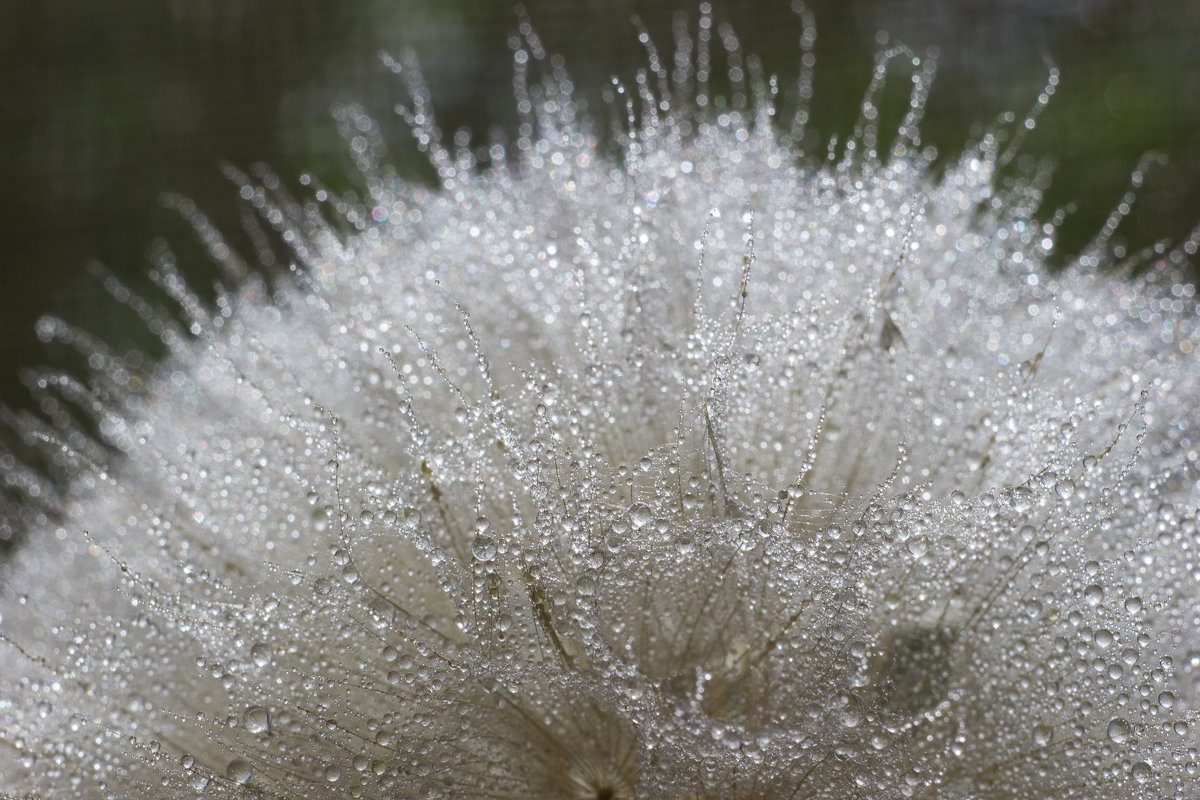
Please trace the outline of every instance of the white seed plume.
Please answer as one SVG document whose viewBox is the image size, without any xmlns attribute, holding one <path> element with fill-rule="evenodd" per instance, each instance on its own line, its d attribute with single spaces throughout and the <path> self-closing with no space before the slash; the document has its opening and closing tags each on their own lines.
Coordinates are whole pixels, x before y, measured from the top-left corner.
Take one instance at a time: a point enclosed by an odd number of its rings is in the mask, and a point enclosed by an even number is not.
<svg viewBox="0 0 1200 800">
<path fill-rule="evenodd" d="M 171 355 L 148 375 L 68 326 L 47 320 L 41 332 L 81 346 L 95 370 L 87 381 L 44 376 L 46 423 L 19 421 L 71 480 L 0 575 L 0 790 L 19 798 L 894 798 L 1192 798 L 1200 796 L 1197 480 L 1200 318 L 1180 270 L 1195 243 L 1143 253 L 1141 278 L 1102 273 L 1126 201 L 1074 267 L 1047 271 L 1055 226 L 1036 219 L 1041 181 L 996 178 L 1012 151 L 1003 124 L 935 177 L 918 128 L 932 69 L 902 46 L 883 52 L 857 129 L 820 159 L 797 152 L 811 81 L 813 28 L 805 29 L 795 122 L 781 122 L 776 87 L 705 10 L 696 37 L 679 26 L 674 59 L 663 60 L 645 35 L 649 68 L 613 96 L 628 118 L 609 145 L 581 122 L 561 60 L 548 57 L 526 23 L 515 56 L 520 138 L 479 164 L 465 136 L 446 144 L 433 121 L 428 93 L 408 62 L 385 61 L 407 80 L 412 102 L 403 112 L 442 181 L 432 190 L 381 174 L 377 128 L 358 108 L 340 114 L 370 187 L 358 201 L 291 200 L 273 176 L 240 180 L 244 197 L 291 247 L 298 269 L 268 289 L 195 214 L 196 229 L 237 285 L 209 309 L 183 286 L 165 250 L 155 272 L 188 315 L 183 327 L 113 285 L 167 343 Z M 875 122 L 882 83 L 912 75 L 912 104 L 894 141 L 884 146 Z M 719 102 L 707 85 L 712 34 L 722 43 L 731 88 Z M 14 468 L 7 483 L 47 498 L 49 490 Z"/>
</svg>

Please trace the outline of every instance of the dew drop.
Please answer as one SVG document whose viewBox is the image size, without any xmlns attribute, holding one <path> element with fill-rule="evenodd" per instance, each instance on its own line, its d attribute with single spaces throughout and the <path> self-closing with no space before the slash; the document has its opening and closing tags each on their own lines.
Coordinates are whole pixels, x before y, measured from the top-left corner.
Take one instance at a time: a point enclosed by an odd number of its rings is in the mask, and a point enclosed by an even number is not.
<svg viewBox="0 0 1200 800">
<path fill-rule="evenodd" d="M 1045 747 L 1053 740 L 1053 729 L 1050 725 L 1042 723 L 1034 726 L 1032 733 L 1032 737 L 1035 744 L 1040 747 Z"/>
<path fill-rule="evenodd" d="M 225 772 L 226 778 L 237 784 L 245 784 L 249 782 L 253 774 L 252 769 L 249 763 L 241 759 L 235 758 L 228 763 Z"/>
<path fill-rule="evenodd" d="M 687 556 L 696 551 L 696 543 L 694 537 L 686 533 L 681 533 L 674 538 L 673 545 L 676 553 L 681 556 Z"/>
<path fill-rule="evenodd" d="M 258 734 L 268 732 L 270 727 L 270 715 L 268 710 L 260 706 L 255 706 L 247 709 L 244 715 L 243 720 L 244 727 L 252 733 Z"/>
<path fill-rule="evenodd" d="M 837 699 L 839 708 L 838 718 L 842 726 L 849 728 L 857 727 L 864 719 L 864 708 L 862 700 L 851 694 L 840 694 Z"/>
<path fill-rule="evenodd" d="M 1089 584 L 1084 590 L 1084 598 L 1089 605 L 1096 606 L 1103 600 L 1104 594 L 1104 588 L 1097 584 Z"/>
<path fill-rule="evenodd" d="M 484 562 L 490 561 L 495 558 L 497 551 L 497 547 L 494 539 L 486 530 L 475 534 L 472 543 L 472 553 L 477 560 Z"/>
<path fill-rule="evenodd" d="M 1123 743 L 1129 740 L 1132 733 L 1132 727 L 1129 722 L 1121 718 L 1113 718 L 1108 724 L 1106 732 L 1108 738 L 1115 743 Z"/>
<path fill-rule="evenodd" d="M 262 667 L 266 666 L 272 661 L 272 652 L 270 647 L 264 643 L 258 642 L 253 645 L 250 652 L 251 658 L 255 665 Z"/>
</svg>

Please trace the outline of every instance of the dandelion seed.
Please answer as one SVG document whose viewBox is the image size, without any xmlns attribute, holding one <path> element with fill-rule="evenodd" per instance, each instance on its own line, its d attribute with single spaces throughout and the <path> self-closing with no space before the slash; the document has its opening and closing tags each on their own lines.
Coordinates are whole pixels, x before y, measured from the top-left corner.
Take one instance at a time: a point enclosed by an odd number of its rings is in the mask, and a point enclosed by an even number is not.
<svg viewBox="0 0 1200 800">
<path fill-rule="evenodd" d="M 443 139 L 415 64 L 388 57 L 412 98 L 401 111 L 440 177 L 439 189 L 402 183 L 377 166 L 378 130 L 359 108 L 338 111 L 368 186 L 363 196 L 293 200 L 275 176 L 232 176 L 299 265 L 271 290 L 194 214 L 200 238 L 238 283 L 211 311 L 184 286 L 166 249 L 156 252 L 157 279 L 187 317 L 181 324 L 113 284 L 168 345 L 170 356 L 149 374 L 55 320 L 42 328 L 97 355 L 87 384 L 49 374 L 42 383 L 50 421 L 20 420 L 68 484 L 61 497 L 22 475 L 41 522 L 4 571 L 0 624 L 0 786 L 10 797 L 238 797 L 885 798 L 1196 797 L 1200 661 L 1196 614 L 1198 325 L 1194 288 L 1179 277 L 1193 242 L 1126 260 L 1142 276 L 1116 280 L 1098 271 L 1127 201 L 1076 264 L 1058 274 L 1045 269 L 1056 226 L 1036 219 L 1041 180 L 997 179 L 1013 129 L 993 129 L 935 178 L 918 133 L 932 65 L 898 44 L 882 52 L 856 131 L 816 163 L 794 149 L 800 131 L 781 128 L 776 86 L 705 6 L 694 33 L 681 21 L 669 65 L 646 35 L 648 70 L 611 93 L 622 123 L 609 149 L 580 118 L 562 62 L 549 56 L 527 21 L 513 46 L 520 137 L 477 153 L 468 136 Z M 895 141 L 885 145 L 875 121 L 885 78 L 912 74 L 911 104 Z M 804 126 L 812 86 L 812 19 L 806 18 L 795 125 Z M 733 91 L 718 99 L 708 82 L 723 59 Z"/>
</svg>

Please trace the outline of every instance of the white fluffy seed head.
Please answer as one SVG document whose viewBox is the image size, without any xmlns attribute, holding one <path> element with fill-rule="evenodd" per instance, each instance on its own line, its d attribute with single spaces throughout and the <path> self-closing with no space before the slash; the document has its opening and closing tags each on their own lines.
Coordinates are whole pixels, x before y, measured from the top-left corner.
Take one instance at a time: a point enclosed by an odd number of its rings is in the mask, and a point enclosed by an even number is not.
<svg viewBox="0 0 1200 800">
<path fill-rule="evenodd" d="M 97 422 L 107 450 L 65 419 L 24 429 L 45 441 L 72 482 L 54 516 L 4 568 L 0 788 L 17 797 L 823 798 L 1196 797 L 1197 789 L 1196 471 L 1199 326 L 1193 288 L 1179 280 L 1184 250 L 1157 249 L 1136 279 L 1106 277 L 1108 227 L 1077 265 L 1055 274 L 1045 267 L 1055 227 L 1036 220 L 1040 180 L 996 179 L 1008 152 L 1004 129 L 987 135 L 935 179 L 917 127 L 931 70 L 901 46 L 880 56 L 914 78 L 911 111 L 885 150 L 873 121 L 881 67 L 856 132 L 822 162 L 796 152 L 797 131 L 779 123 L 774 90 L 724 33 L 732 90 L 719 107 L 708 89 L 710 17 L 695 40 L 682 33 L 671 65 L 651 50 L 649 70 L 614 96 L 629 118 L 610 147 L 577 118 L 568 77 L 523 23 L 515 87 L 523 122 L 515 147 L 490 149 L 486 165 L 461 141 L 445 146 L 412 65 L 385 61 L 408 81 L 412 103 L 404 113 L 443 182 L 437 190 L 400 183 L 376 167 L 377 129 L 357 108 L 339 112 L 369 187 L 358 199 L 293 201 L 269 174 L 241 192 L 292 249 L 299 268 L 273 291 L 251 276 L 209 310 L 184 289 L 166 252 L 157 259 L 162 284 L 189 314 L 184 330 L 148 313 L 172 355 L 147 377 L 95 344 L 90 391 L 56 378 L 47 389 Z M 196 217 L 215 256 L 236 277 L 246 270 Z M 50 321 L 47 335 L 80 336 Z"/>
</svg>

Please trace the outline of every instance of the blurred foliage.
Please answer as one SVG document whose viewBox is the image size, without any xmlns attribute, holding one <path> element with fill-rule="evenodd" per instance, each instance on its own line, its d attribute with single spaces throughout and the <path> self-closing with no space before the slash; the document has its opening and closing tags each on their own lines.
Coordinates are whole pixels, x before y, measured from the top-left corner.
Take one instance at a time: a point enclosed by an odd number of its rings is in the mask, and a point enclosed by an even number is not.
<svg viewBox="0 0 1200 800">
<path fill-rule="evenodd" d="M 221 177 L 219 163 L 267 163 L 292 186 L 305 171 L 338 188 L 354 185 L 350 162 L 328 111 L 334 101 L 359 102 L 383 121 L 401 175 L 428 175 L 391 107 L 405 97 L 402 85 L 379 63 L 377 52 L 413 49 L 421 61 L 444 129 L 470 128 L 485 138 L 490 127 L 513 125 L 510 36 L 518 19 L 510 3 L 478 0 L 364 0 L 343 4 L 304 0 L 125 0 L 119 3 L 1 0 L 0 58 L 7 89 L 0 113 L 3 250 L 0 284 L 0 402 L 26 407 L 31 402 L 17 380 L 18 369 L 64 358 L 37 342 L 32 326 L 41 313 L 55 313 L 124 349 L 146 345 L 141 322 L 109 299 L 84 266 L 97 259 L 134 288 L 148 292 L 146 250 L 157 236 L 183 251 L 185 271 L 196 286 L 207 286 L 214 276 L 175 213 L 160 207 L 159 193 L 176 190 L 191 198 L 238 245 L 244 246 L 234 188 Z M 817 66 L 810 146 L 851 127 L 871 71 L 878 30 L 917 48 L 939 47 L 939 72 L 923 128 L 925 139 L 950 156 L 971 136 L 972 124 L 992 122 L 1004 110 L 1026 111 L 1046 82 L 1048 57 L 1062 68 L 1063 82 L 1024 152 L 1058 163 L 1047 208 L 1079 202 L 1061 240 L 1063 254 L 1083 246 L 1124 192 L 1130 172 L 1144 151 L 1157 148 L 1170 158 L 1170 167 L 1154 169 L 1122 234 L 1132 245 L 1185 236 L 1200 216 L 1200 8 L 1195 0 L 810 0 L 818 21 Z M 565 54 L 568 68 L 596 118 L 605 117 L 598 93 L 613 74 L 629 81 L 646 59 L 630 18 L 639 15 L 663 51 L 671 47 L 671 18 L 680 8 L 696 19 L 696 4 L 663 0 L 526 0 L 526 8 L 550 51 Z M 789 86 L 798 70 L 800 22 L 785 0 L 717 0 L 717 20 L 732 23 L 743 45 Z M 904 102 L 905 79 L 894 78 L 889 102 L 897 114 Z"/>
</svg>

